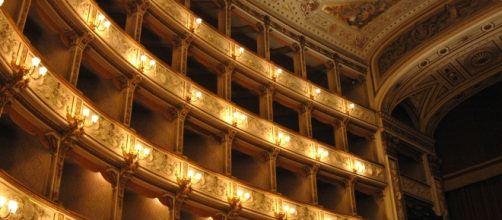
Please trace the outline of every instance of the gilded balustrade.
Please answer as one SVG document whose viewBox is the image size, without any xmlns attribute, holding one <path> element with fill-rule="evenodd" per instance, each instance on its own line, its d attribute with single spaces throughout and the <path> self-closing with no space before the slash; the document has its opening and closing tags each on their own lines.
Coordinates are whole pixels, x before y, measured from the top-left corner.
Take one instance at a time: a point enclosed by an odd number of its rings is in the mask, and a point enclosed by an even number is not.
<svg viewBox="0 0 502 220">
<path fill-rule="evenodd" d="M 162 63 L 158 61 L 135 41 L 131 38 L 115 25 L 111 25 L 105 30 L 94 29 L 94 32 L 98 35 L 114 50 L 124 59 L 128 61 L 132 66 L 136 68 L 159 86 L 181 99 L 186 100 L 193 106 L 202 111 L 228 124 L 233 125 L 240 130 L 273 144 L 277 144 L 277 134 L 281 131 L 289 134 L 291 141 L 286 144 L 276 145 L 284 149 L 305 156 L 311 159 L 315 159 L 312 153 L 315 149 L 322 148 L 334 154 L 343 154 L 343 151 L 333 150 L 312 140 L 292 132 L 286 130 L 263 119 L 254 116 L 246 111 L 233 105 L 219 97 L 194 84 L 187 78 L 175 72 Z M 105 14 L 94 3 L 88 0 L 66 0 L 84 21 L 91 26 L 95 19 L 94 17 Z M 378 181 L 384 182 L 383 167 L 374 163 L 366 162 L 367 166 L 365 167 L 373 172 L 360 172 L 356 174 L 371 178 Z M 303 88 L 306 92 L 314 93 L 315 88 L 298 78 L 286 77 L 280 76 L 277 80 L 292 81 L 287 84 L 295 88 Z M 361 115 L 366 109 L 360 108 L 356 107 L 349 109 L 343 108 L 350 115 Z M 337 166 L 338 163 L 330 164 L 331 160 L 323 160 L 324 165 L 330 165 L 353 173 L 352 169 L 345 166 Z M 235 113 L 245 115 L 245 120 L 240 120 L 233 118 Z M 343 99 L 332 99 L 341 101 L 335 102 L 342 107 Z M 361 160 L 351 154 L 350 160 Z M 146 68 L 152 60 L 156 63 L 149 68 Z M 320 94 L 328 94 L 328 93 L 320 89 Z M 320 99 L 317 95 L 313 99 Z M 325 97 L 324 100 L 331 100 Z M 241 122 L 236 124 L 236 120 Z"/>
<path fill-rule="evenodd" d="M 36 109 L 51 109 L 54 114 L 48 120 L 58 120 L 72 118 L 76 119 L 80 118 L 83 131 L 79 138 L 85 143 L 99 144 L 102 149 L 94 148 L 104 155 L 112 155 L 116 158 L 120 158 L 132 149 L 145 151 L 143 157 L 139 157 L 138 162 L 139 169 L 163 179 L 169 183 L 175 184 L 184 178 L 195 176 L 195 180 L 191 186 L 194 192 L 226 203 L 230 197 L 240 190 L 244 190 L 249 194 L 249 198 L 242 204 L 243 210 L 256 213 L 273 218 L 287 208 L 290 212 L 290 219 L 358 219 L 354 217 L 340 215 L 323 210 L 316 207 L 298 203 L 284 198 L 276 194 L 252 188 L 226 176 L 205 170 L 172 153 L 167 152 L 139 137 L 131 130 L 119 123 L 110 119 L 97 109 L 93 107 L 92 103 L 85 98 L 80 97 L 80 93 L 63 79 L 47 68 L 41 76 L 33 77 L 29 81 L 25 90 L 20 91 L 20 97 L 36 100 L 32 103 Z M 14 69 L 23 64 L 29 66 L 34 57 L 38 57 L 32 48 L 13 23 L 2 11 L 0 18 L 0 39 L 1 59 Z M 21 208 L 37 209 L 43 214 L 42 219 L 60 217 L 67 219 L 74 218 L 24 194 L 20 194 L 8 184 L 6 189 L 2 188 L 1 192 L 5 191 L 8 195 L 23 201 Z M 0 187 L 5 186 L 4 181 L 0 179 Z M 127 54 L 131 50 L 120 50 Z M 41 61 L 38 65 L 43 66 L 45 62 Z M 94 141 L 87 143 L 86 138 Z M 107 38 L 119 40 L 121 38 Z M 68 120 L 67 127 L 71 124 Z M 19 213 L 23 214 L 22 209 Z"/>
<path fill-rule="evenodd" d="M 5 219 L 40 219 L 44 220 L 61 219 L 69 220 L 78 219 L 83 219 L 83 218 L 75 214 L 62 209 L 55 204 L 49 202 L 22 187 L 20 183 L 16 182 L 4 172 L 0 172 L 0 199 L 6 199 L 5 204 L 1 204 L 0 209 L 0 216 L 9 216 Z M 14 212 L 7 214 L 8 210 L 6 210 L 15 208 Z"/>
<path fill-rule="evenodd" d="M 212 47 L 222 52 L 230 57 L 234 54 L 232 48 L 241 48 L 242 46 L 220 33 L 210 26 L 203 22 L 194 27 L 197 16 L 188 9 L 182 6 L 174 0 L 152 0 L 152 6 L 158 8 L 170 17 L 186 28 L 189 32 L 191 29 L 195 36 L 206 42 L 208 46 Z M 269 62 L 249 51 L 243 51 L 245 52 L 235 59 L 244 66 L 262 75 L 266 76 L 275 81 L 280 85 L 290 89 L 294 92 L 308 98 L 312 98 L 308 88 L 318 87 L 315 85 L 282 69 L 279 77 L 274 73 L 281 67 Z M 360 106 L 356 105 L 351 114 L 344 111 L 351 102 L 337 95 L 325 90 L 318 88 L 323 92 L 318 98 L 313 98 L 313 100 L 326 107 L 368 123 L 373 125 L 377 125 L 377 118 L 375 112 Z M 343 108 L 339 105 L 332 105 L 333 102 L 338 103 L 343 103 Z M 329 100 L 341 100 L 339 101 L 327 101 Z"/>
</svg>

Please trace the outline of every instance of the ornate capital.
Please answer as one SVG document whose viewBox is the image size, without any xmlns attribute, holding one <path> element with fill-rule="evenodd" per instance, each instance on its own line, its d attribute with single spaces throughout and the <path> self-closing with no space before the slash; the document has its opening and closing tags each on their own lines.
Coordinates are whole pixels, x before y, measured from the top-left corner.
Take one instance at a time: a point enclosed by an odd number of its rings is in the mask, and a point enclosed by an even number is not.
<svg viewBox="0 0 502 220">
<path fill-rule="evenodd" d="M 149 0 L 131 0 L 127 3 L 126 7 L 128 13 L 131 14 L 135 13 L 139 13 L 143 14 L 144 13 L 150 8 L 151 4 Z"/>
<path fill-rule="evenodd" d="M 82 49 L 86 47 L 88 43 L 89 43 L 94 39 L 94 35 L 90 32 L 86 31 L 86 32 L 80 34 L 75 32 L 76 31 L 67 31 L 63 33 L 62 38 L 64 44 L 69 47 L 78 47 Z"/>
<path fill-rule="evenodd" d="M 188 33 L 185 33 L 181 35 L 176 37 L 173 42 L 173 46 L 176 47 L 180 47 L 180 46 L 188 48 L 190 46 L 194 39 L 192 35 Z"/>
</svg>

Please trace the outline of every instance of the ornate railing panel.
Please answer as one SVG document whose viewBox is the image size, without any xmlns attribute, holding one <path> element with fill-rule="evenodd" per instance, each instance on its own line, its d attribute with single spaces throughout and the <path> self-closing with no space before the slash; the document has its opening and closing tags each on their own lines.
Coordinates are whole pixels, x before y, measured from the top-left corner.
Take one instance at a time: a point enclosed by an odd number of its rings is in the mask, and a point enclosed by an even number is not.
<svg viewBox="0 0 502 220">
<path fill-rule="evenodd" d="M 50 109 L 59 117 L 67 119 L 71 129 L 71 120 L 82 119 L 83 136 L 75 136 L 75 138 L 90 138 L 110 152 L 122 156 L 126 150 L 133 148 L 139 145 L 150 150 L 148 156 L 139 159 L 140 168 L 155 174 L 171 183 L 177 182 L 181 178 L 187 177 L 190 169 L 201 173 L 200 181 L 193 184 L 194 191 L 225 203 L 238 189 L 243 189 L 250 193 L 250 199 L 243 204 L 244 209 L 253 212 L 259 213 L 266 216 L 273 217 L 282 209 L 284 203 L 297 210 L 291 217 L 295 219 L 358 219 L 354 217 L 335 214 L 309 205 L 296 203 L 279 195 L 251 188 L 223 175 L 211 172 L 194 165 L 174 154 L 167 152 L 140 138 L 131 130 L 112 120 L 93 106 L 86 98 L 80 97 L 80 93 L 54 72 L 48 70 L 40 75 L 29 74 L 25 76 L 30 78 L 25 91 L 20 92 L 24 95 L 31 95 L 43 104 L 33 107 Z M 0 59 L 7 61 L 16 60 L 20 62 L 10 62 L 11 69 L 19 69 L 21 64 L 29 64 L 29 60 L 37 54 L 22 36 L 12 21 L 8 20 L 3 11 L 0 16 L 0 26 L 4 28 L 0 31 L 5 38 L 0 38 L 0 45 L 11 43 L 19 46 L 7 48 L 6 53 L 0 54 Z M 72 219 L 68 214 L 56 210 L 52 206 L 31 198 L 22 193 L 0 179 L 0 192 L 4 192 L 9 196 L 20 200 L 23 208 L 37 209 L 38 218 L 47 219 L 61 218 Z M 49 92 L 58 90 L 63 91 L 62 95 L 46 96 L 46 90 L 41 90 L 40 96 L 35 94 L 38 87 L 47 87 Z M 38 71 L 46 62 L 42 61 L 35 67 Z M 54 99 L 58 99 L 60 104 L 54 109 Z M 22 56 L 12 56 L 12 54 L 20 54 L 19 51 L 24 51 Z M 77 0 L 73 1 L 86 3 L 85 1 Z M 18 212 L 22 215 L 27 213 Z M 22 73 L 12 71 L 16 74 Z"/>
<path fill-rule="evenodd" d="M 400 176 L 401 189 L 406 193 L 428 201 L 432 201 L 431 192 L 431 188 L 423 183 L 417 181 L 403 176 Z"/>
</svg>

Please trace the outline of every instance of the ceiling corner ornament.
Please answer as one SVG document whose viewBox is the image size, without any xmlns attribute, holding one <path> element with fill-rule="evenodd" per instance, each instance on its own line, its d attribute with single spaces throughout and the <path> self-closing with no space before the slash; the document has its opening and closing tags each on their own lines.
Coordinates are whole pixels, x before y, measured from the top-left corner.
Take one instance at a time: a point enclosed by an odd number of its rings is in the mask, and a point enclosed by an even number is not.
<svg viewBox="0 0 502 220">
<path fill-rule="evenodd" d="M 430 41 L 433 37 L 459 22 L 466 20 L 469 16 L 486 8 L 488 8 L 495 2 L 492 0 L 456 0 L 451 3 L 446 5 L 443 9 L 422 21 L 418 22 L 409 30 L 401 34 L 390 43 L 383 51 L 379 57 L 377 62 L 379 74 L 381 78 L 387 71 L 393 65 L 400 59 L 420 45 L 422 45 L 424 41 Z"/>
</svg>

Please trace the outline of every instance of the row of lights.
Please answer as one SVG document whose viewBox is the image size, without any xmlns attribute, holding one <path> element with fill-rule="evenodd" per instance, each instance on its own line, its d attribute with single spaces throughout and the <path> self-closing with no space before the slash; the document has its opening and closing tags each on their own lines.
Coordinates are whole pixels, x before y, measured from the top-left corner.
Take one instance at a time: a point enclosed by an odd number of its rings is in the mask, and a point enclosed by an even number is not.
<svg viewBox="0 0 502 220">
<path fill-rule="evenodd" d="M 18 202 L 12 199 L 9 199 L 4 196 L 0 196 L 0 219 L 6 219 L 10 216 L 16 213 L 19 207 L 18 204 Z M 1 6 L 1 1 L 0 4 Z"/>
</svg>

